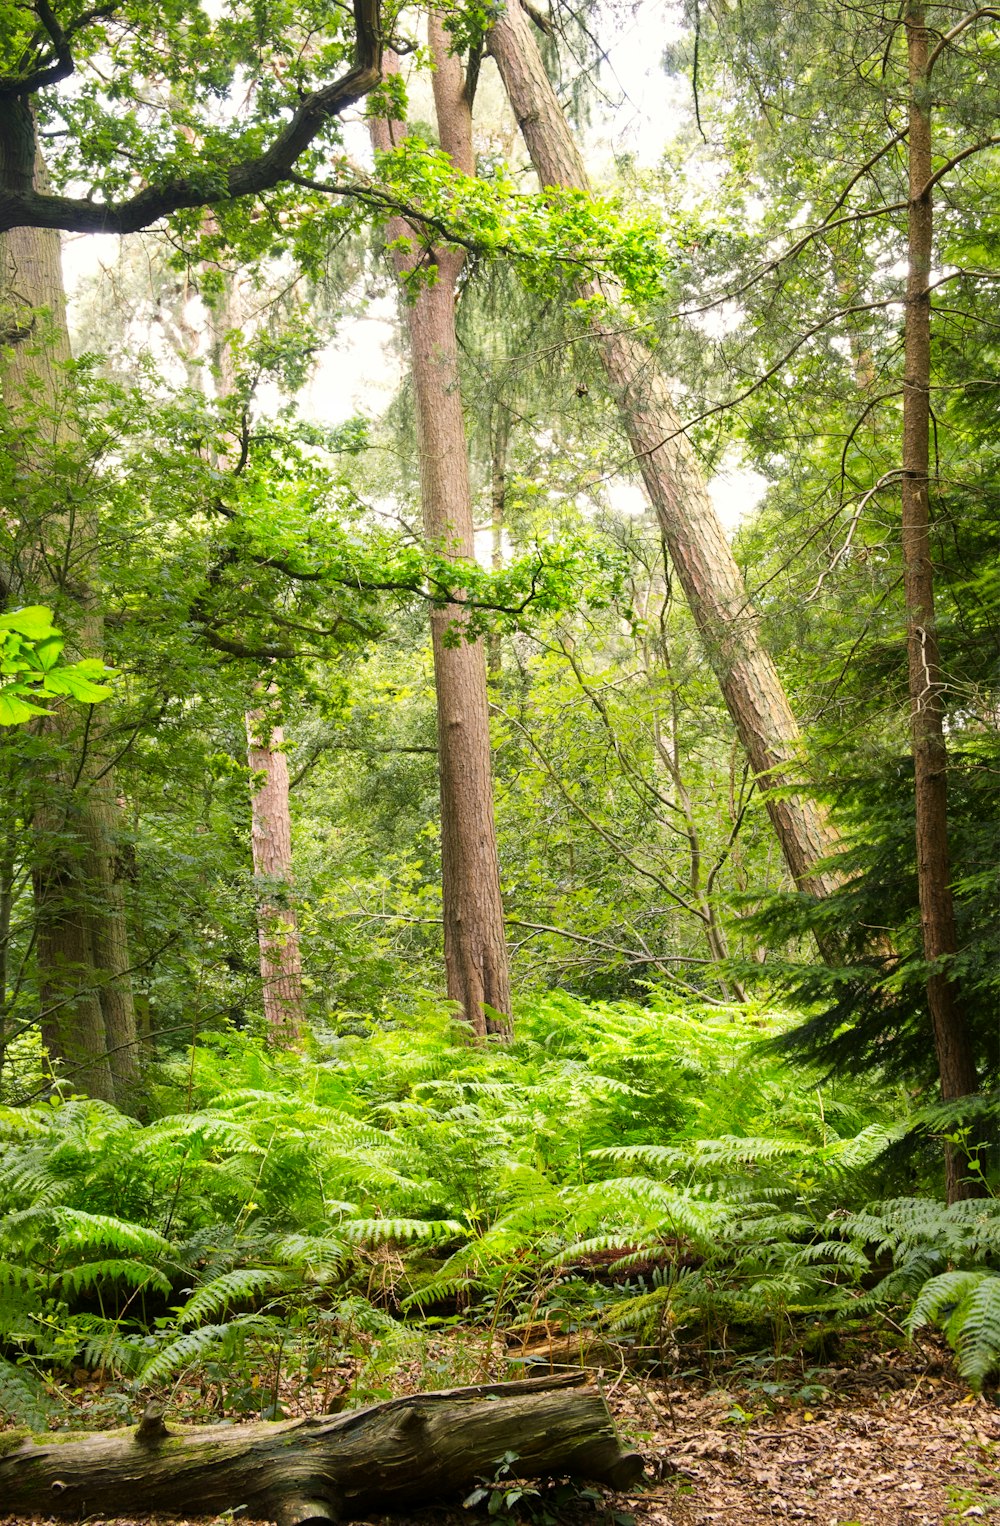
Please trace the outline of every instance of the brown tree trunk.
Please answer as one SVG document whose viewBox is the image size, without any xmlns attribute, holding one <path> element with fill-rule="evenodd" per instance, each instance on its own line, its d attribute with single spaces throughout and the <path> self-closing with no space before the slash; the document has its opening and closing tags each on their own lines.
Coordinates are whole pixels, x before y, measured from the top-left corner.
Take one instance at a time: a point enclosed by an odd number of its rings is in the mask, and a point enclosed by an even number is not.
<svg viewBox="0 0 1000 1526">
<path fill-rule="evenodd" d="M 506 514 L 507 484 L 507 462 L 510 428 L 509 415 L 500 404 L 494 418 L 491 441 L 491 468 L 490 491 L 491 517 L 491 567 L 494 572 L 501 572 L 504 563 L 503 542 Z M 502 650 L 500 634 L 495 632 L 487 638 L 487 671 L 490 685 L 498 686 L 502 675 Z"/>
<path fill-rule="evenodd" d="M 262 782 L 251 790 L 251 843 L 254 872 L 259 882 L 256 914 L 263 1009 L 271 1040 L 283 1047 L 293 1046 L 303 1034 L 305 1014 L 298 922 L 293 895 L 293 872 L 289 774 L 282 726 L 274 724 L 276 686 L 263 677 L 259 686 L 265 697 L 263 705 L 245 713 L 248 767 Z M 226 275 L 223 295 L 211 312 L 211 347 L 219 397 L 230 396 L 236 381 L 229 332 L 243 327 L 240 297 L 231 277 Z M 212 213 L 205 216 L 206 227 L 216 226 Z"/>
<path fill-rule="evenodd" d="M 819 804 L 807 796 L 787 792 L 802 781 L 801 737 L 773 662 L 762 644 L 757 621 L 742 578 L 707 490 L 699 463 L 682 427 L 653 354 L 624 327 L 617 294 L 609 282 L 581 284 L 581 296 L 600 294 L 609 299 L 608 316 L 591 319 L 607 377 L 617 400 L 620 415 L 705 649 L 750 763 L 766 793 L 766 805 L 792 878 L 800 889 L 821 897 L 836 887 L 837 878 L 817 865 L 836 848 L 836 838 Z M 511 0 L 489 34 L 489 44 L 541 186 L 589 189 L 586 171 L 548 78 L 527 17 L 517 0 Z"/>
<path fill-rule="evenodd" d="M 978 1086 L 972 1043 L 961 998 L 948 966 L 957 946 L 949 863 L 947 805 L 947 752 L 944 728 L 943 683 L 936 626 L 929 521 L 931 327 L 930 277 L 933 250 L 932 143 L 928 67 L 928 37 L 922 0 L 908 0 L 905 15 L 910 95 L 908 129 L 909 177 L 908 252 L 903 409 L 902 540 L 907 627 L 909 696 L 915 786 L 916 856 L 924 958 L 934 967 L 926 983 L 942 1097 L 947 1101 L 974 1093 Z M 971 1195 L 966 1153 L 954 1146 L 946 1147 L 947 1201 Z"/>
<path fill-rule="evenodd" d="M 444 941 L 447 989 L 477 1036 L 510 1033 L 510 988 L 493 805 L 486 667 L 483 642 L 462 639 L 462 605 L 432 610 L 431 625 L 437 704 L 441 814 Z M 395 252 L 394 261 L 401 282 L 418 264 L 432 263 L 435 279 L 423 282 L 414 300 L 405 300 L 415 397 L 424 532 L 429 543 L 458 558 L 474 558 L 474 531 L 454 316 L 462 254 L 445 248 L 426 254 Z M 432 11 L 427 25 L 434 63 L 433 86 L 441 145 L 461 171 L 474 174 L 470 112 L 461 65 L 451 52 L 440 18 Z M 391 147 L 390 123 L 372 120 L 371 133 L 375 148 Z M 399 218 L 389 225 L 390 240 L 413 234 Z"/>
<path fill-rule="evenodd" d="M 41 1029 L 51 1057 L 63 1063 L 74 1088 L 128 1106 L 138 1083 L 138 1051 L 129 969 L 128 944 L 116 846 L 118 816 L 113 775 L 102 755 L 103 718 L 99 709 L 86 713 L 64 702 L 37 729 L 50 745 L 50 760 L 34 784 L 36 939 Z M 3 339 L 8 347 L 3 368 L 4 398 L 11 415 L 40 432 L 22 466 L 27 475 L 41 469 L 40 450 L 59 454 L 72 440 L 60 404 L 71 354 L 66 319 L 59 234 L 43 229 L 16 229 L 0 238 Z M 68 645 L 80 656 L 104 656 L 103 622 L 96 590 L 97 518 L 84 499 L 48 516 L 36 529 L 34 545 L 9 573 L 10 602 L 54 602 L 58 618 L 71 626 Z"/>
<path fill-rule="evenodd" d="M 252 1517 L 277 1521 L 279 1526 L 313 1526 L 416 1505 L 433 1497 L 447 1497 L 483 1478 L 492 1478 L 506 1453 L 516 1454 L 511 1470 L 520 1479 L 567 1474 L 623 1488 L 633 1487 L 644 1471 L 640 1455 L 622 1450 L 601 1394 L 579 1373 L 566 1378 L 546 1378 L 418 1395 L 343 1414 L 272 1423 L 168 1428 L 152 1404 L 137 1428 L 73 1438 L 63 1436 L 5 1446 L 0 1457 L 0 1498 L 6 1511 L 76 1519 L 94 1515 L 207 1514 L 243 1507 Z"/>
<path fill-rule="evenodd" d="M 262 780 L 251 796 L 253 865 L 260 886 L 257 910 L 260 963 L 265 1017 L 274 1042 L 288 1046 L 300 1038 L 305 1021 L 297 918 L 292 895 L 293 878 L 289 778 L 282 727 L 274 724 L 273 708 L 266 705 L 245 714 L 249 769 Z"/>
</svg>

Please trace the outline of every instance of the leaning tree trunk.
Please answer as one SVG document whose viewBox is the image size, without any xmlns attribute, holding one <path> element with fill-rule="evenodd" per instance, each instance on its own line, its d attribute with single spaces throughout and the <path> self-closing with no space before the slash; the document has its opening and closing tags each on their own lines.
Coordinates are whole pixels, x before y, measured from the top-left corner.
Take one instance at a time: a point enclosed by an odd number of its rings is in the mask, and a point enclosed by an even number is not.
<svg viewBox="0 0 1000 1526">
<path fill-rule="evenodd" d="M 103 717 L 63 702 L 38 730 L 48 744 L 48 760 L 34 783 L 33 833 L 36 939 L 41 1030 L 51 1057 L 62 1063 L 73 1086 L 91 1095 L 128 1106 L 138 1082 L 138 1050 L 117 839 L 119 820 L 113 773 L 103 753 Z M 42 469 L 41 452 L 61 456 L 73 442 L 62 404 L 70 353 L 58 232 L 39 229 L 16 229 L 0 237 L 4 400 L 10 421 L 24 425 L 27 456 L 22 465 L 27 481 Z M 7 601 L 52 603 L 78 656 L 104 656 L 103 620 L 96 589 L 97 525 L 94 511 L 70 492 L 67 503 L 21 535 L 28 546 L 7 570 Z"/>
<path fill-rule="evenodd" d="M 641 1456 L 622 1450 L 603 1399 L 596 1389 L 578 1387 L 586 1378 L 581 1372 L 566 1379 L 550 1378 L 416 1395 L 345 1414 L 280 1422 L 167 1429 L 158 1408 L 151 1404 L 138 1428 L 75 1438 L 58 1435 L 35 1442 L 0 1436 L 0 1500 L 6 1511 L 79 1519 L 86 1515 L 206 1514 L 239 1509 L 282 1526 L 313 1526 L 416 1505 L 492 1478 L 508 1453 L 515 1456 L 509 1468 L 520 1479 L 565 1473 L 627 1489 L 644 1471 Z"/>
<path fill-rule="evenodd" d="M 479 1037 L 491 1031 L 509 1035 L 510 991 L 493 802 L 486 664 L 482 642 L 462 638 L 463 611 L 459 604 L 431 611 L 431 627 L 437 703 L 442 847 L 442 887 L 447 990 Z M 432 263 L 437 275 L 432 282 L 422 281 L 413 300 L 405 300 L 414 388 L 424 530 L 428 542 L 448 555 L 471 560 L 476 552 L 454 315 L 462 253 L 444 247 L 415 254 L 397 250 L 393 256 L 401 285 L 419 263 Z M 433 86 L 441 145 L 460 170 L 474 174 L 470 110 L 461 65 L 450 51 L 440 17 L 432 11 L 427 24 L 434 63 Z M 392 142 L 390 123 L 373 120 L 370 125 L 374 147 L 388 150 Z M 419 240 L 419 235 L 398 217 L 389 223 L 389 238 Z"/>
<path fill-rule="evenodd" d="M 836 838 L 818 802 L 797 792 L 803 763 L 800 734 L 773 662 L 764 647 L 748 593 L 707 490 L 698 460 L 683 430 L 654 356 L 623 324 L 619 296 L 610 283 L 583 282 L 580 295 L 608 298 L 607 314 L 590 320 L 620 415 L 709 660 L 750 763 L 764 790 L 767 808 L 793 881 L 800 889 L 821 897 L 837 886 L 836 876 L 818 866 L 836 847 Z M 510 0 L 487 38 L 541 186 L 590 189 L 583 163 L 547 75 L 528 20 L 518 0 Z"/>
<path fill-rule="evenodd" d="M 902 483 L 902 543 L 907 629 L 910 716 L 915 786 L 916 852 L 923 949 L 928 966 L 927 993 L 943 1100 L 952 1100 L 976 1092 L 978 1084 L 971 1037 L 959 992 L 948 965 L 958 951 L 949 865 L 947 799 L 947 751 L 944 727 L 944 690 L 936 625 L 929 517 L 930 439 L 931 307 L 930 283 L 933 248 L 932 145 L 928 65 L 928 37 L 922 0 L 909 0 L 905 14 L 909 80 L 908 147 L 909 165 L 908 260 L 904 360 Z M 948 1202 L 970 1195 L 967 1154 L 955 1146 L 945 1147 Z"/>
</svg>

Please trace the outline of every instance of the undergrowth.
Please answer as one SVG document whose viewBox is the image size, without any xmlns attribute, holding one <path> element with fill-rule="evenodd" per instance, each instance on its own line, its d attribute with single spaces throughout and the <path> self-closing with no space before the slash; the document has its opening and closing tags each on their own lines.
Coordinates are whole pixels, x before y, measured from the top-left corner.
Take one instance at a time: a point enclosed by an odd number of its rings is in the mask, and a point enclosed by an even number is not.
<svg viewBox="0 0 1000 1526">
<path fill-rule="evenodd" d="M 993 1198 L 943 1207 L 912 1177 L 920 1123 L 901 1094 L 818 1084 L 759 1045 L 782 1020 L 737 1009 L 589 1004 L 558 993 L 521 1013 L 515 1044 L 475 1049 L 440 1011 L 372 1026 L 366 1036 L 325 1034 L 308 1057 L 270 1053 L 241 1034 L 216 1035 L 153 1079 L 157 1117 L 143 1125 L 102 1103 L 70 1097 L 0 1111 L 0 1410 L 39 1426 L 57 1401 L 59 1375 L 98 1370 L 124 1394 L 197 1378 L 230 1411 L 279 1414 L 283 1381 L 294 1371 L 317 1383 L 325 1407 L 379 1397 L 393 1364 L 416 1356 L 426 1385 L 456 1380 L 454 1366 L 428 1357 L 428 1332 L 459 1318 L 487 1342 L 459 1378 L 470 1379 L 511 1328 L 598 1332 L 644 1361 L 673 1361 L 679 1340 L 780 1345 L 879 1314 L 942 1327 L 970 1384 L 982 1385 L 1000 1357 L 1000 1208 Z"/>
</svg>

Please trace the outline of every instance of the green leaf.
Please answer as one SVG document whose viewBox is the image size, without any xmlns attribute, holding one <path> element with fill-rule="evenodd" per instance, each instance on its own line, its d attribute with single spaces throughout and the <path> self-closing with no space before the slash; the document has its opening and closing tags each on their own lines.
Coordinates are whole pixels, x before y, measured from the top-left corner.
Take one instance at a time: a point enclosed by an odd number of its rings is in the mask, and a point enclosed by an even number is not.
<svg viewBox="0 0 1000 1526">
<path fill-rule="evenodd" d="M 112 691 L 109 685 L 94 681 L 94 672 L 107 673 L 103 665 L 91 658 L 83 662 L 55 670 L 47 674 L 45 681 L 46 692 L 53 694 L 66 694 L 81 702 L 91 704 L 97 703 L 109 697 Z"/>
<path fill-rule="evenodd" d="M 46 715 L 51 713 L 40 706 L 30 703 L 18 695 L 7 690 L 0 690 L 0 725 L 7 726 L 22 724 L 36 715 Z"/>
<path fill-rule="evenodd" d="M 55 634 L 54 630 L 51 610 L 44 606 L 30 606 L 0 615 L 0 631 L 6 630 L 15 631 L 34 641 L 41 641 Z"/>
<path fill-rule="evenodd" d="M 30 653 L 33 665 L 46 672 L 54 668 L 64 648 L 64 643 L 60 636 L 54 632 L 43 640 L 34 645 Z"/>
</svg>

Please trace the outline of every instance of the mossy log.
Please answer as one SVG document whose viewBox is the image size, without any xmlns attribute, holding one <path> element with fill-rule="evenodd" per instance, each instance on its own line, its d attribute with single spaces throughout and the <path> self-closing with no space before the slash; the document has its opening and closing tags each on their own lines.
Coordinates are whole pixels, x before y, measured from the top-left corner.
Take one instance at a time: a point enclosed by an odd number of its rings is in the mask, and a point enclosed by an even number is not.
<svg viewBox="0 0 1000 1526">
<path fill-rule="evenodd" d="M 642 1476 L 642 1457 L 622 1448 L 602 1396 L 579 1374 L 421 1394 L 338 1415 L 240 1425 L 168 1427 L 154 1401 L 137 1427 L 103 1433 L 52 1434 L 23 1441 L 0 1454 L 0 1501 L 7 1512 L 77 1519 L 87 1516 L 148 1514 L 204 1515 L 241 1507 L 251 1516 L 287 1526 L 318 1526 L 450 1495 L 480 1478 L 491 1478 L 506 1454 L 515 1454 L 512 1470 L 520 1479 L 567 1474 L 623 1488 Z"/>
</svg>

